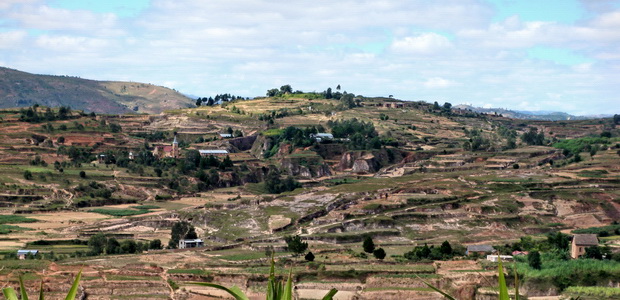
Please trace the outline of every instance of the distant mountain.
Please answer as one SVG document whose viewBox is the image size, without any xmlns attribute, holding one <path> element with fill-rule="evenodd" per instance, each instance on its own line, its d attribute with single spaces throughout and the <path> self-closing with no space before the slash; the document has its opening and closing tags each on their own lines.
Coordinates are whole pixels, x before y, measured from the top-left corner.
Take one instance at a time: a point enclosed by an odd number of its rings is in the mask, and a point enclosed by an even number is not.
<svg viewBox="0 0 620 300">
<path fill-rule="evenodd" d="M 131 82 L 109 81 L 98 81 L 66 76 L 37 75 L 6 68 L 0 67 L 0 108 L 25 107 L 37 104 L 51 107 L 68 106 L 74 109 L 107 114 L 142 113 L 156 114 L 166 110 L 181 108 L 193 107 L 195 101 L 174 90 L 167 88 L 150 84 Z"/>
<path fill-rule="evenodd" d="M 563 120 L 580 120 L 610 117 L 611 115 L 582 116 L 576 116 L 564 112 L 542 111 L 525 111 L 511 110 L 500 108 L 483 108 L 462 104 L 454 106 L 454 108 L 473 111 L 481 113 L 500 114 L 505 117 L 513 118 L 517 119 L 534 120 L 560 121 Z"/>
</svg>

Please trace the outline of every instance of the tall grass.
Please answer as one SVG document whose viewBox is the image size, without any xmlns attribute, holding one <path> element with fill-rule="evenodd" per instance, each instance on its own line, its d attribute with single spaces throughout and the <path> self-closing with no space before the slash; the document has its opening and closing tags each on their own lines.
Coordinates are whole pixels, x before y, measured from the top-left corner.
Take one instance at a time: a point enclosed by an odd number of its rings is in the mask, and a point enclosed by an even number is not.
<svg viewBox="0 0 620 300">
<path fill-rule="evenodd" d="M 570 286 L 577 286 L 581 285 L 586 286 L 596 285 L 602 282 L 606 282 L 612 279 L 620 278 L 620 262 L 608 260 L 580 259 L 574 260 L 543 260 L 543 267 L 539 270 L 531 268 L 527 263 L 521 263 L 517 264 L 518 273 L 522 275 L 526 280 L 531 281 L 547 282 L 551 283 L 562 290 Z"/>
<path fill-rule="evenodd" d="M 572 286 L 565 289 L 565 294 L 572 296 L 577 296 L 583 299 L 583 297 L 587 298 L 598 299 L 620 299 L 620 288 L 604 287 L 590 287 L 576 286 Z"/>
</svg>

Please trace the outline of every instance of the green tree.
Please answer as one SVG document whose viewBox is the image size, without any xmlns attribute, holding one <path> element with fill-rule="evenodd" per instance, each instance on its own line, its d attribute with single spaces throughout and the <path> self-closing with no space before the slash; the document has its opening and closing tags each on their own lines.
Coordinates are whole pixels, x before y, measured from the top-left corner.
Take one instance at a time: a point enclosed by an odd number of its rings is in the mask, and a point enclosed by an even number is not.
<svg viewBox="0 0 620 300">
<path fill-rule="evenodd" d="M 363 242 L 363 250 L 367 253 L 373 253 L 373 252 L 375 249 L 375 245 L 371 236 L 366 236 Z"/>
<path fill-rule="evenodd" d="M 162 249 L 163 246 L 161 240 L 157 239 L 153 240 L 151 240 L 149 244 L 149 249 L 153 249 L 157 250 L 158 249 Z"/>
<path fill-rule="evenodd" d="M 137 253 L 138 251 L 137 243 L 133 240 L 126 240 L 121 243 L 121 252 L 126 254 Z"/>
<path fill-rule="evenodd" d="M 184 239 L 193 227 L 191 224 L 185 221 L 180 221 L 175 223 L 172 227 L 171 234 L 171 238 L 168 244 L 169 248 L 177 248 L 180 239 Z"/>
<path fill-rule="evenodd" d="M 447 240 L 443 242 L 440 247 L 440 251 L 443 256 L 450 256 L 454 253 L 450 244 Z"/>
<path fill-rule="evenodd" d="M 106 251 L 107 254 L 119 254 L 121 249 L 120 248 L 120 243 L 113 237 L 112 237 L 107 240 L 105 252 Z"/>
<path fill-rule="evenodd" d="M 80 170 L 79 175 L 81 178 L 85 178 L 86 176 L 86 175 L 85 171 L 81 171 Z"/>
<path fill-rule="evenodd" d="M 529 266 L 535 269 L 540 270 L 542 266 L 542 263 L 540 253 L 537 251 L 533 251 L 529 253 L 527 258 Z"/>
<path fill-rule="evenodd" d="M 296 236 L 286 236 L 284 237 L 285 241 L 287 244 L 287 249 L 290 251 L 294 252 L 295 255 L 298 255 L 304 252 L 305 252 L 308 247 L 308 243 L 307 242 L 303 242 L 300 236 L 298 235 L 294 235 Z"/>
<path fill-rule="evenodd" d="M 288 94 L 292 93 L 292 89 L 291 85 L 287 85 L 289 84 L 285 85 L 284 85 L 280 87 L 280 92 L 283 94 L 287 94 L 288 92 Z"/>
<path fill-rule="evenodd" d="M 107 237 L 102 233 L 97 233 L 89 238 L 88 245 L 90 249 L 91 254 L 95 255 L 99 255 L 103 253 L 105 248 L 107 244 Z"/>
<path fill-rule="evenodd" d="M 28 180 L 32 180 L 33 176 L 31 172 L 32 171 L 26 170 L 25 170 L 23 174 L 24 179 Z"/>
<path fill-rule="evenodd" d="M 379 248 L 373 251 L 373 253 L 374 257 L 380 260 L 382 260 L 386 257 L 386 253 L 383 248 Z"/>
<path fill-rule="evenodd" d="M 590 246 L 585 249 L 585 252 L 584 257 L 593 259 L 597 259 L 599 260 L 603 258 L 603 252 L 602 252 L 600 247 L 598 246 Z"/>
<path fill-rule="evenodd" d="M 305 260 L 310 262 L 314 261 L 315 257 L 315 256 L 311 251 L 307 253 L 304 258 L 305 258 Z"/>
</svg>

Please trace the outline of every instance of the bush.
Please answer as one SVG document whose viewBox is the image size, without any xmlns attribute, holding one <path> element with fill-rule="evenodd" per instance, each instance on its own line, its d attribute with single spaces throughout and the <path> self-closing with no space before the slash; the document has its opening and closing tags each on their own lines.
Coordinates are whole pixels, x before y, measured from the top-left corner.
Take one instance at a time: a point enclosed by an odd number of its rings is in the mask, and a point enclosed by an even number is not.
<svg viewBox="0 0 620 300">
<path fill-rule="evenodd" d="M 81 171 L 80 170 L 79 175 L 81 178 L 85 178 L 86 176 L 86 175 L 85 171 Z"/>
<path fill-rule="evenodd" d="M 313 262 L 315 258 L 314 254 L 312 252 L 308 252 L 305 256 L 306 257 L 304 257 L 306 261 Z"/>
<path fill-rule="evenodd" d="M 373 253 L 375 249 L 375 246 L 371 236 L 368 236 L 364 239 L 363 244 L 363 248 L 365 252 L 369 253 Z"/>
<path fill-rule="evenodd" d="M 293 252 L 297 255 L 298 255 L 304 252 L 308 247 L 308 243 L 306 242 L 302 242 L 301 238 L 298 234 L 294 236 L 287 236 L 284 238 L 287 244 L 287 246 L 288 250 Z"/>
<path fill-rule="evenodd" d="M 23 175 L 24 179 L 28 180 L 32 180 L 33 176 L 31 172 L 27 170 L 25 171 L 24 171 Z"/>
<path fill-rule="evenodd" d="M 386 254 L 386 252 L 381 248 L 377 248 L 379 249 L 374 250 L 373 254 L 375 258 L 380 259 L 378 260 L 383 260 L 385 258 Z"/>
</svg>

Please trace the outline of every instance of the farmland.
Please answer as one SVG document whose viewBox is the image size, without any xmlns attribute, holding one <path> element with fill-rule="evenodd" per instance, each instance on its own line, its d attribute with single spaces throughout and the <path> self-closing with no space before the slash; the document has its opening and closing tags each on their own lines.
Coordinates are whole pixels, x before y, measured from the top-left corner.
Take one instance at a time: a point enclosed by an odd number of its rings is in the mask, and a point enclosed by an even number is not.
<svg viewBox="0 0 620 300">
<path fill-rule="evenodd" d="M 292 269 L 301 298 L 311 298 L 336 286 L 344 299 L 380 297 L 432 299 L 438 295 L 419 281 L 417 275 L 467 298 L 482 293 L 496 280 L 496 264 L 463 255 L 466 245 L 488 244 L 508 253 L 526 236 L 540 252 L 552 253 L 552 247 L 545 243 L 550 233 L 598 233 L 601 247 L 608 247 L 611 254 L 619 251 L 617 224 L 620 219 L 620 132 L 611 119 L 567 121 L 524 121 L 460 110 L 434 109 L 432 104 L 381 98 L 358 98 L 354 107 L 343 107 L 342 102 L 308 93 L 228 102 L 211 106 L 172 110 L 159 115 L 95 115 L 73 111 L 63 120 L 25 122 L 17 109 L 0 110 L 0 250 L 5 259 L 0 261 L 2 280 L 14 284 L 18 274 L 29 273 L 27 283 L 33 290 L 41 276 L 48 282 L 61 282 L 51 293 L 60 293 L 78 269 L 84 269 L 84 291 L 100 300 L 114 294 L 120 297 L 187 299 L 201 295 L 221 296 L 216 290 L 190 284 L 193 280 L 239 285 L 252 296 L 262 295 L 271 252 L 276 259 L 281 276 Z M 569 261 L 543 255 L 543 270 L 533 270 L 521 259 L 515 266 L 531 296 L 543 293 L 613 298 L 615 294 L 601 287 L 608 282 L 618 285 L 616 263 L 585 259 Z M 184 221 L 194 227 L 196 235 L 206 243 L 204 248 L 186 250 L 142 248 L 135 253 L 109 253 L 93 256 L 91 238 L 99 233 L 125 244 L 131 241 L 144 246 L 155 240 L 167 246 L 175 224 Z M 424 245 L 437 249 L 447 240 L 457 254 L 448 258 L 418 258 L 409 252 Z M 285 236 L 300 235 L 316 258 L 312 263 L 286 249 Z M 15 260 L 13 253 L 20 248 L 41 251 L 41 264 Z M 176 136 L 180 157 L 153 157 L 155 146 L 169 146 Z M 366 236 L 387 253 L 384 259 L 376 259 L 361 246 Z M 309 132 L 347 132 L 348 128 L 359 129 L 332 140 L 317 142 Z M 601 275 L 588 281 L 581 278 L 559 278 L 578 269 Z M 200 157 L 197 149 L 227 150 L 229 156 Z M 541 144 L 527 144 L 525 136 L 534 129 L 545 136 Z M 233 138 L 222 138 L 219 134 L 233 132 Z M 43 115 L 46 108 L 36 108 Z"/>
</svg>

